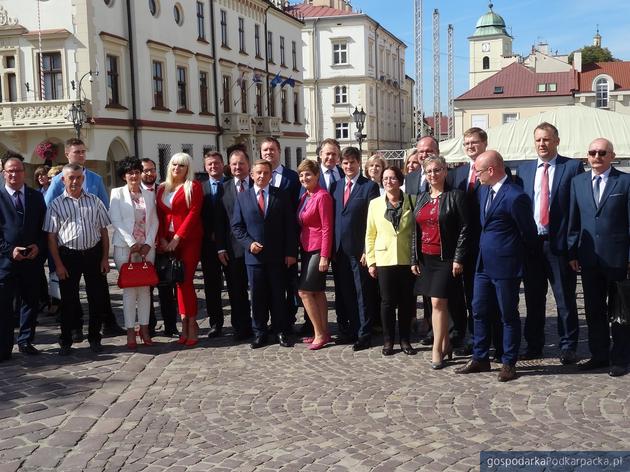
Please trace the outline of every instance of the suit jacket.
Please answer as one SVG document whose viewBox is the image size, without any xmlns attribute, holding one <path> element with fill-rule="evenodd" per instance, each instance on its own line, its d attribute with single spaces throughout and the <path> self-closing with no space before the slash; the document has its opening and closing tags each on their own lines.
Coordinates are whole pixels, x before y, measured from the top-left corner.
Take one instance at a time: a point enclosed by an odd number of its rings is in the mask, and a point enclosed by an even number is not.
<svg viewBox="0 0 630 472">
<path fill-rule="evenodd" d="M 524 258 L 538 245 L 537 230 L 534 220 L 531 201 L 518 184 L 511 182 L 508 177 L 495 196 L 488 211 L 484 212 L 485 205 L 491 188 L 485 185 L 481 186 L 479 196 L 481 232 L 479 244 L 479 253 L 477 265 L 477 271 L 482 271 L 492 279 L 509 279 L 522 277 Z"/>
<path fill-rule="evenodd" d="M 568 239 L 569 260 L 578 260 L 582 267 L 598 267 L 613 269 L 626 269 L 629 259 L 630 237 L 630 176 L 612 167 L 598 207 L 595 206 L 592 184 L 592 171 L 578 175 L 573 179 L 571 187 Z"/>
<path fill-rule="evenodd" d="M 98 174 L 86 168 L 84 172 L 85 179 L 83 185 L 84 191 L 96 195 L 103 203 L 107 210 L 109 207 L 109 196 L 107 193 L 102 177 Z M 53 178 L 49 187 L 45 195 L 45 202 L 48 207 L 52 201 L 63 193 L 65 189 L 62 179 L 62 172 Z"/>
<path fill-rule="evenodd" d="M 321 170 L 321 164 L 320 166 L 319 183 L 320 187 L 326 190 L 327 188 L 325 179 L 324 174 Z M 340 180 L 344 178 L 344 173 L 341 167 L 337 165 L 336 168 L 338 172 L 340 177 L 338 180 Z M 332 194 L 332 185 L 331 183 L 331 187 L 329 190 Z"/>
<path fill-rule="evenodd" d="M 296 209 L 300 194 L 301 185 L 299 181 L 299 177 L 297 173 L 286 166 L 283 166 L 282 178 L 280 184 L 279 189 L 288 193 L 290 199 L 290 203 L 292 204 L 294 209 Z"/>
<path fill-rule="evenodd" d="M 244 249 L 234 236 L 231 226 L 230 219 L 233 213 L 238 193 L 233 178 L 223 181 L 222 195 L 219 206 L 214 216 L 214 228 L 215 240 L 217 251 L 227 251 L 228 255 L 230 259 L 244 257 Z M 252 187 L 254 183 L 252 179 L 248 177 L 248 189 Z"/>
<path fill-rule="evenodd" d="M 421 188 L 420 184 L 422 179 L 422 171 L 423 170 L 419 169 L 405 176 L 405 192 L 412 195 L 417 195 L 422 192 L 428 191 L 429 189 L 428 183 L 425 179 Z"/>
<path fill-rule="evenodd" d="M 249 265 L 258 265 L 271 263 L 284 264 L 284 257 L 297 257 L 297 243 L 295 211 L 289 200 L 289 194 L 273 186 L 269 186 L 269 192 L 267 209 L 264 218 L 260 213 L 254 188 L 252 185 L 247 192 L 238 193 L 231 222 L 231 226 L 235 237 L 243 248 L 245 253 L 245 263 Z M 263 250 L 257 254 L 252 254 L 249 250 L 252 242 L 258 242 L 263 245 Z"/>
<path fill-rule="evenodd" d="M 44 199 L 41 193 L 27 186 L 24 186 L 23 204 L 25 213 L 23 218 L 19 218 L 11 198 L 3 184 L 0 188 L 0 277 L 4 276 L 12 271 L 16 264 L 27 264 L 32 265 L 41 264 L 44 259 L 43 255 L 46 249 L 46 233 L 42 230 L 46 211 Z M 40 256 L 33 260 L 17 262 L 12 259 L 13 250 L 17 246 L 25 247 L 32 244 L 37 244 Z"/>
<path fill-rule="evenodd" d="M 557 155 L 549 202 L 550 206 L 548 234 L 551 249 L 554 254 L 566 254 L 567 248 L 567 236 L 569 215 L 571 180 L 577 175 L 584 172 L 584 167 L 582 161 Z M 519 166 L 516 182 L 520 184 L 534 203 L 534 188 L 536 173 L 538 166 L 538 159 Z"/>
<path fill-rule="evenodd" d="M 302 202 L 307 196 L 303 195 L 298 206 L 298 218 L 300 225 L 300 243 L 304 251 L 314 251 L 319 250 L 322 257 L 330 258 L 332 250 L 334 218 L 333 211 L 333 202 L 329 193 L 322 187 L 318 186 L 304 207 L 302 207 Z"/>
<path fill-rule="evenodd" d="M 202 222 L 204 233 L 204 240 L 209 241 L 216 241 L 216 231 L 214 224 L 216 221 L 216 214 L 220 211 L 221 201 L 223 196 L 225 179 L 221 178 L 218 182 L 217 187 L 217 194 L 213 199 L 211 188 L 211 184 L 210 179 L 202 184 L 203 194 L 203 201 L 201 215 Z"/>
<path fill-rule="evenodd" d="M 362 176 L 358 177 L 345 208 L 343 204 L 343 198 L 345 183 L 345 175 L 344 178 L 335 182 L 331 188 L 334 207 L 334 228 L 335 234 L 334 247 L 336 252 L 342 250 L 348 255 L 359 257 L 365 252 L 365 235 L 369 202 L 381 195 L 377 184 Z"/>
<path fill-rule="evenodd" d="M 412 235 L 415 230 L 414 208 L 416 197 L 402 192 L 403 203 L 402 214 L 397 232 L 392 223 L 385 218 L 386 204 L 386 195 L 372 200 L 369 205 L 365 241 L 366 258 L 368 267 L 374 264 L 378 267 L 382 266 L 411 265 L 411 257 Z"/>
<path fill-rule="evenodd" d="M 190 240 L 201 239 L 203 236 L 203 228 L 200 220 L 203 201 L 203 192 L 201 184 L 193 180 L 190 207 L 187 205 L 183 185 L 178 189 L 173 199 L 171 209 L 164 204 L 162 197 L 165 189 L 164 184 L 160 185 L 156 194 L 156 204 L 159 223 L 158 234 L 160 238 L 164 238 L 168 235 L 171 222 L 173 223 L 174 232 L 181 238 L 185 240 Z"/>
<path fill-rule="evenodd" d="M 112 237 L 112 245 L 122 247 L 130 247 L 137 243 L 133 236 L 133 232 L 135 221 L 135 213 L 128 186 L 125 185 L 111 190 L 109 214 L 112 224 L 115 230 Z M 159 224 L 157 216 L 155 198 L 156 193 L 141 189 L 146 208 L 145 235 L 145 243 L 155 249 L 156 238 Z"/>
</svg>

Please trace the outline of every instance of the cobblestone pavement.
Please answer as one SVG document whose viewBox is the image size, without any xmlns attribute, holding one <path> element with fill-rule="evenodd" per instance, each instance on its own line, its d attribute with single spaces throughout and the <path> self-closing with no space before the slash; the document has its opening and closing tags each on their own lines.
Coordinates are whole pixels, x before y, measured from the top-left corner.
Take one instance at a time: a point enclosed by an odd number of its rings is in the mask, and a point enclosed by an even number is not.
<svg viewBox="0 0 630 472">
<path fill-rule="evenodd" d="M 349 346 L 332 346 L 313 353 L 300 344 L 289 350 L 274 344 L 254 351 L 246 344 L 235 344 L 229 336 L 211 341 L 204 337 L 196 348 L 184 348 L 160 336 L 156 347 L 140 347 L 135 354 L 126 350 L 124 337 L 104 339 L 105 353 L 93 356 L 84 341 L 68 359 L 57 356 L 55 317 L 41 315 L 37 344 L 45 353 L 31 358 L 14 352 L 14 360 L 0 365 L 0 471 L 198 471 L 400 471 L 478 470 L 481 450 L 630 450 L 630 376 L 612 379 L 604 370 L 583 374 L 574 366 L 560 366 L 554 345 L 547 345 L 545 360 L 518 363 L 520 378 L 505 385 L 496 381 L 498 364 L 491 373 L 463 376 L 454 374 L 455 367 L 467 361 L 458 357 L 443 371 L 431 371 L 429 350 L 425 347 L 414 357 L 400 353 L 382 358 L 379 346 L 355 354 Z M 115 271 L 110 276 L 113 304 L 121 321 L 121 292 L 114 286 Z M 585 324 L 581 317 L 580 357 L 586 357 Z M 548 340 L 555 341 L 555 322 L 548 318 Z M 198 294 L 203 295 L 201 280 L 197 280 Z M 331 304 L 330 319 L 334 322 L 334 310 Z M 200 326 L 207 331 L 205 318 Z"/>
</svg>

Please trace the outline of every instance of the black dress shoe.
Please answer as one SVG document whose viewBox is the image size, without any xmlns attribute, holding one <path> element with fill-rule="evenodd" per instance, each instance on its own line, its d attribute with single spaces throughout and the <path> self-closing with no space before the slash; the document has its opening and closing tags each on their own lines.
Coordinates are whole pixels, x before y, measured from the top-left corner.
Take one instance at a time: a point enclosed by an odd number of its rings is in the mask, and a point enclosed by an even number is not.
<svg viewBox="0 0 630 472">
<path fill-rule="evenodd" d="M 361 338 L 356 341 L 353 345 L 353 351 L 357 352 L 360 351 L 368 349 L 371 347 L 371 340 L 368 338 Z"/>
<path fill-rule="evenodd" d="M 524 353 L 519 356 L 519 360 L 531 360 L 542 359 L 543 355 L 542 351 L 534 351 L 526 350 Z"/>
<path fill-rule="evenodd" d="M 410 345 L 401 345 L 401 349 L 404 354 L 409 355 L 415 355 L 417 351 Z"/>
<path fill-rule="evenodd" d="M 487 360 L 483 361 L 479 361 L 474 359 L 470 360 L 465 366 L 455 370 L 455 374 L 467 374 L 485 372 L 490 372 L 491 368 L 490 362 Z"/>
<path fill-rule="evenodd" d="M 72 354 L 73 348 L 70 346 L 61 346 L 58 354 L 61 356 L 68 356 Z"/>
<path fill-rule="evenodd" d="M 628 369 L 626 365 L 614 365 L 610 368 L 609 372 L 609 376 L 613 377 L 617 377 L 625 375 L 628 373 Z"/>
<path fill-rule="evenodd" d="M 423 346 L 432 346 L 434 341 L 434 339 L 432 331 L 428 333 L 420 342 Z"/>
<path fill-rule="evenodd" d="M 503 364 L 498 374 L 498 382 L 504 382 L 511 381 L 517 377 L 516 371 L 516 367 L 513 365 Z"/>
<path fill-rule="evenodd" d="M 78 343 L 82 343 L 84 339 L 84 335 L 81 328 L 78 329 L 73 329 L 72 332 L 72 341 Z"/>
<path fill-rule="evenodd" d="M 283 347 L 293 347 L 293 343 L 289 335 L 285 333 L 282 333 L 278 335 L 278 343 Z"/>
<path fill-rule="evenodd" d="M 126 330 L 125 330 L 116 323 L 115 323 L 104 326 L 103 331 L 103 336 L 106 337 L 114 337 L 126 334 Z"/>
<path fill-rule="evenodd" d="M 606 360 L 599 360 L 591 358 L 587 361 L 583 363 L 578 365 L 578 369 L 584 371 L 594 370 L 597 369 L 607 367 L 609 366 L 609 362 Z"/>
<path fill-rule="evenodd" d="M 353 344 L 357 342 L 357 339 L 345 334 L 339 334 L 335 340 L 334 343 L 337 345 L 346 345 Z"/>
<path fill-rule="evenodd" d="M 473 351 L 473 345 L 469 343 L 466 343 L 466 344 L 459 348 L 454 351 L 455 355 L 460 356 L 468 356 L 472 355 Z"/>
<path fill-rule="evenodd" d="M 265 346 L 267 342 L 267 338 L 264 336 L 257 336 L 249 346 L 253 349 L 257 349 Z"/>
<path fill-rule="evenodd" d="M 170 329 L 165 328 L 163 333 L 165 337 L 179 337 L 179 332 L 176 328 Z"/>
<path fill-rule="evenodd" d="M 40 354 L 40 351 L 31 344 L 30 343 L 26 343 L 24 344 L 20 344 L 18 347 L 19 352 L 29 355 L 36 355 Z"/>
<path fill-rule="evenodd" d="M 222 336 L 222 328 L 218 327 L 211 327 L 208 333 L 208 338 L 214 338 Z"/>
<path fill-rule="evenodd" d="M 91 351 L 96 354 L 103 352 L 104 349 L 100 341 L 93 341 L 89 343 Z"/>
<path fill-rule="evenodd" d="M 392 346 L 384 346 L 382 349 L 382 355 L 385 356 L 391 356 L 394 354 L 394 350 Z"/>
<path fill-rule="evenodd" d="M 569 350 L 562 350 L 559 357 L 561 364 L 566 365 L 573 364 L 577 362 L 577 356 L 575 351 Z"/>
</svg>

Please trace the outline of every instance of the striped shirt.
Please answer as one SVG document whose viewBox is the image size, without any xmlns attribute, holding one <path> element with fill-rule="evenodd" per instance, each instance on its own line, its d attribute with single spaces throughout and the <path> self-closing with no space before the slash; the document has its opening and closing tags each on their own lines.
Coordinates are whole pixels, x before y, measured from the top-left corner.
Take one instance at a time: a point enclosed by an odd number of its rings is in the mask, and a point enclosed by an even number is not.
<svg viewBox="0 0 630 472">
<path fill-rule="evenodd" d="M 111 222 L 107 210 L 101 200 L 95 195 L 82 191 L 78 199 L 72 198 L 65 190 L 63 194 L 53 200 L 47 210 L 43 230 L 49 233 L 57 233 L 57 244 L 74 250 L 86 250 L 92 248 L 101 240 L 101 229 L 106 228 Z"/>
</svg>

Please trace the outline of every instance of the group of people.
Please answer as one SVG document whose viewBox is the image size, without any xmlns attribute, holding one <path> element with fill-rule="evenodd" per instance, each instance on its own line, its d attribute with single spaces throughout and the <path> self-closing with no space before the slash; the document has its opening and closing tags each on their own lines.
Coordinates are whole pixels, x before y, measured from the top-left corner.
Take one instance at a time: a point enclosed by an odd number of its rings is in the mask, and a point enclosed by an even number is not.
<svg viewBox="0 0 630 472">
<path fill-rule="evenodd" d="M 630 178 L 611 166 L 615 156 L 612 143 L 602 137 L 591 142 L 587 155 L 591 170 L 585 173 L 582 161 L 558 155 L 559 135 L 553 124 L 541 123 L 533 132 L 538 159 L 509 170 L 499 153 L 488 149 L 486 132 L 474 127 L 464 133 L 464 150 L 471 161 L 450 171 L 434 137 L 422 136 L 400 170 L 375 154 L 362 165 L 361 152 L 352 146 L 342 149 L 335 139 L 325 139 L 318 148 L 319 161 L 303 160 L 295 172 L 280 163 L 280 143 L 273 136 L 262 140 L 259 159 L 251 163 L 245 146 L 228 148 L 227 167 L 220 152 L 210 151 L 204 156 L 205 182 L 194 180 L 192 157 L 182 152 L 171 156 L 163 184 L 157 185 L 154 161 L 129 157 L 118 163 L 118 175 L 126 184 L 107 195 L 101 177 L 85 168 L 85 145 L 77 139 L 66 143 L 67 164 L 42 193 L 24 185 L 24 164 L 17 155 L 3 161 L 4 188 L 0 189 L 0 311 L 10 306 L 17 292 L 22 303 L 18 349 L 28 355 L 39 352 L 32 344 L 40 295 L 28 281 L 42 273 L 45 253 L 59 280 L 61 296 L 61 355 L 70 355 L 82 317 L 78 283 L 83 275 L 89 307 L 88 341 L 93 352 L 101 352 L 101 325 L 111 307 L 104 274 L 109 271 L 109 225 L 113 226 L 113 259 L 119 270 L 127 261 L 155 261 L 156 254 L 171 255 L 184 263 L 183 279 L 174 286 L 158 286 L 165 335 L 179 337 L 177 342 L 190 347 L 198 343 L 197 300 L 192 278 L 201 261 L 210 337 L 223 336 L 222 287 L 225 278 L 235 341 L 251 340 L 253 350 L 267 344 L 274 335 L 281 346 L 291 347 L 299 295 L 305 310 L 304 341 L 310 350 L 320 350 L 332 342 L 325 288 L 327 274 L 332 267 L 335 288 L 336 344 L 351 344 L 356 352 L 371 347 L 374 321 L 382 326 L 384 356 L 395 354 L 396 325 L 401 353 L 415 355 L 411 340 L 417 296 L 422 296 L 429 333 L 423 342 L 432 345 L 431 369 L 443 369 L 454 354 L 472 354 L 472 360 L 454 372 L 462 374 L 490 371 L 490 345 L 501 365 L 498 381 L 514 380 L 517 360 L 543 357 L 547 286 L 550 282 L 558 310 L 559 359 L 563 365 L 577 362 L 578 325 L 576 299 L 577 273 L 582 277 L 591 359 L 579 366 L 584 370 L 607 366 L 612 377 L 626 374 L 629 360 L 628 326 L 609 322 L 607 304 L 615 282 L 627 276 L 630 239 Z M 151 286 L 123 288 L 123 307 L 128 349 L 137 349 L 137 339 L 150 346 L 155 329 Z M 13 320 L 0 317 L 0 361 L 10 358 L 13 345 Z M 521 323 L 518 309 L 520 281 L 524 284 L 527 313 L 523 332 L 527 348 L 520 353 Z M 181 334 L 176 327 L 177 312 L 181 319 Z"/>
</svg>

